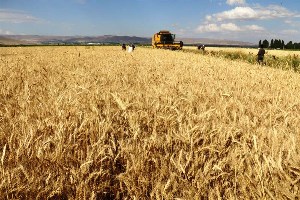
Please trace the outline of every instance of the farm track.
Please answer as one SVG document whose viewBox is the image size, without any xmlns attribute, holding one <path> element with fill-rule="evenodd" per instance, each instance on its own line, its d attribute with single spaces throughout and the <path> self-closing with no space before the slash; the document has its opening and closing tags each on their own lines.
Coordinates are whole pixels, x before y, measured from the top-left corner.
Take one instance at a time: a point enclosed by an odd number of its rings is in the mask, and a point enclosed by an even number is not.
<svg viewBox="0 0 300 200">
<path fill-rule="evenodd" d="M 231 61 L 227 59 L 188 53 L 142 48 L 138 48 L 132 53 L 123 52 L 120 47 L 39 47 L 35 48 L 1 48 L 0 68 L 0 198 L 6 199 L 195 199 L 294 199 L 300 196 L 300 159 L 299 155 L 300 111 L 300 77 L 298 73 L 253 65 L 240 61 Z"/>
</svg>

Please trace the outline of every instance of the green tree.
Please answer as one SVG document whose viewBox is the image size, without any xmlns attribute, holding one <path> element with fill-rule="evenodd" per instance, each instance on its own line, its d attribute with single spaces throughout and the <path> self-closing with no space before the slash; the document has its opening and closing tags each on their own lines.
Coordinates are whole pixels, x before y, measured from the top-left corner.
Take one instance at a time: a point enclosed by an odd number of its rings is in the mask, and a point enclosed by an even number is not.
<svg viewBox="0 0 300 200">
<path fill-rule="evenodd" d="M 294 43 L 294 48 L 296 49 L 300 49 L 300 43 Z"/>
<path fill-rule="evenodd" d="M 286 49 L 293 49 L 294 47 L 294 45 L 292 41 L 289 41 L 285 46 Z"/>
<path fill-rule="evenodd" d="M 278 41 L 277 48 L 281 49 L 282 42 L 280 38 Z"/>
<path fill-rule="evenodd" d="M 265 39 L 262 44 L 263 44 L 264 49 L 265 48 L 268 48 L 269 47 L 269 43 L 268 40 Z"/>
<path fill-rule="evenodd" d="M 260 39 L 259 42 L 259 47 L 260 47 L 262 43 Z"/>
<path fill-rule="evenodd" d="M 281 44 L 281 41 L 277 39 L 275 39 L 274 43 L 274 47 L 275 49 L 280 48 Z"/>
<path fill-rule="evenodd" d="M 270 48 L 274 48 L 274 40 L 272 39 L 271 41 Z"/>
</svg>

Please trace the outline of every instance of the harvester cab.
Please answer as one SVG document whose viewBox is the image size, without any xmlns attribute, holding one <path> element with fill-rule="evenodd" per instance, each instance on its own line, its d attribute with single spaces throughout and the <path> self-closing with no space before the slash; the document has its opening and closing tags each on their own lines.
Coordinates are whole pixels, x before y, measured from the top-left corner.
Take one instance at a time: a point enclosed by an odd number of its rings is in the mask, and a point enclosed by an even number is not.
<svg viewBox="0 0 300 200">
<path fill-rule="evenodd" d="M 178 42 L 175 41 L 175 34 L 171 34 L 169 31 L 163 30 L 153 35 L 152 40 L 152 47 L 155 48 L 169 49 L 174 50 L 181 50 L 183 46 L 183 42 L 182 41 Z"/>
</svg>

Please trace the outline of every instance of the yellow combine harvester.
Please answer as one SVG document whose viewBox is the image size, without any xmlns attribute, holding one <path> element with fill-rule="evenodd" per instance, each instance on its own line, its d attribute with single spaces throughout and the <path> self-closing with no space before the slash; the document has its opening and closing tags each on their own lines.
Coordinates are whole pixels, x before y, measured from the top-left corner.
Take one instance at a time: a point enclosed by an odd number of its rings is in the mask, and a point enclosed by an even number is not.
<svg viewBox="0 0 300 200">
<path fill-rule="evenodd" d="M 175 42 L 175 34 L 171 34 L 169 31 L 163 30 L 153 35 L 152 40 L 152 47 L 155 48 L 169 49 L 174 50 L 181 50 L 183 46 L 183 42 L 182 41 L 178 42 Z"/>
</svg>

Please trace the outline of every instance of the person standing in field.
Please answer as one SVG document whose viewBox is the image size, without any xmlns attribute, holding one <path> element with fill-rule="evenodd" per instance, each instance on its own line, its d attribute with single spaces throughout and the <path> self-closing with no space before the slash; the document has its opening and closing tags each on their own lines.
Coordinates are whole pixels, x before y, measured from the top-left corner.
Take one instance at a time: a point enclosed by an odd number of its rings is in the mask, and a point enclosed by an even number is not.
<svg viewBox="0 0 300 200">
<path fill-rule="evenodd" d="M 202 50 L 204 53 L 205 49 L 205 45 L 200 45 L 196 48 L 199 50 Z"/>
<path fill-rule="evenodd" d="M 123 42 L 122 46 L 122 50 L 126 51 L 126 46 Z"/>
<path fill-rule="evenodd" d="M 265 48 L 264 50 L 263 45 L 260 45 L 260 46 L 259 50 L 257 54 L 258 58 L 256 59 L 258 59 L 258 63 L 261 64 L 263 64 L 264 56 L 265 52 Z"/>
</svg>

